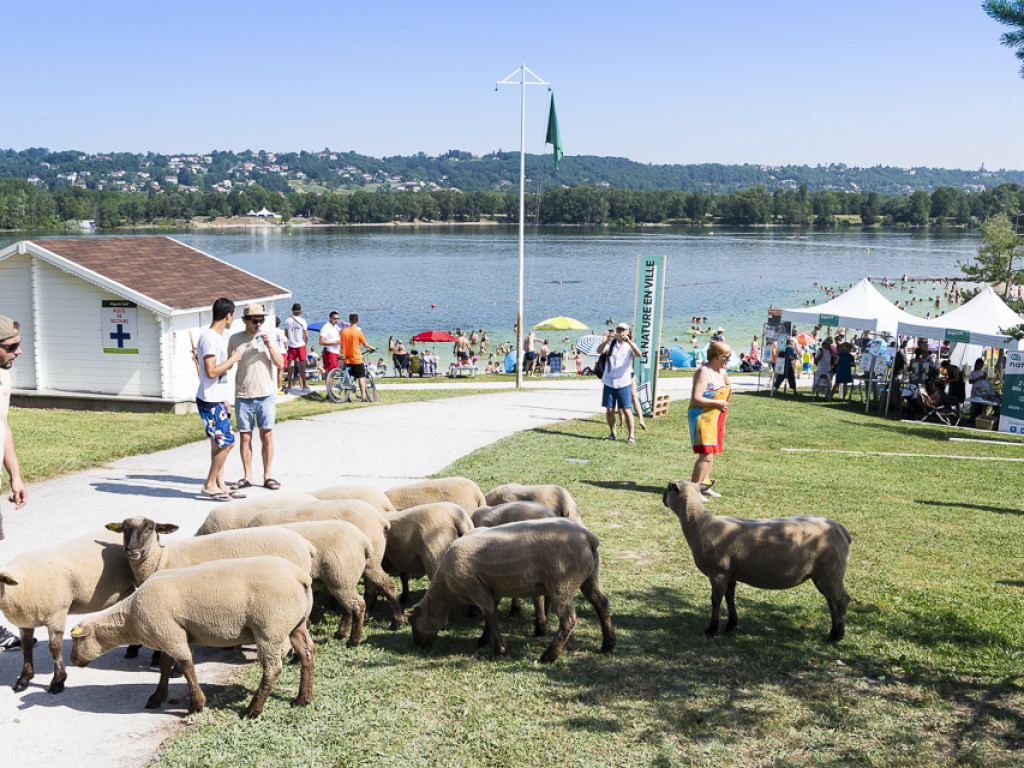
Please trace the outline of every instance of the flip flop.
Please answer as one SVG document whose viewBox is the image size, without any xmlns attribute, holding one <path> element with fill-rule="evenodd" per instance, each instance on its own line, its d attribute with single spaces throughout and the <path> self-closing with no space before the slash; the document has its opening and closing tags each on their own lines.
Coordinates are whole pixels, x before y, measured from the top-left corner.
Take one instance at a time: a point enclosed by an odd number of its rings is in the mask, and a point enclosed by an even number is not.
<svg viewBox="0 0 1024 768">
<path fill-rule="evenodd" d="M 238 491 L 231 491 L 225 495 L 233 499 L 243 499 L 247 497 L 247 495 Z"/>
<path fill-rule="evenodd" d="M 228 486 L 230 490 L 236 490 L 254 487 L 250 481 L 244 478 Z"/>
<path fill-rule="evenodd" d="M 604 441 L 616 441 L 617 439 L 617 435 L 610 435 L 603 438 Z"/>
<path fill-rule="evenodd" d="M 271 490 L 278 490 L 281 486 L 279 482 L 272 478 L 268 478 L 264 483 L 264 487 Z"/>
<path fill-rule="evenodd" d="M 627 444 L 631 445 L 635 445 L 636 441 L 634 437 L 629 437 L 627 440 Z"/>
<path fill-rule="evenodd" d="M 200 493 L 197 496 L 198 499 L 211 500 L 221 502 L 226 502 L 230 500 L 228 494 L 224 493 L 211 493 L 201 489 Z"/>
</svg>

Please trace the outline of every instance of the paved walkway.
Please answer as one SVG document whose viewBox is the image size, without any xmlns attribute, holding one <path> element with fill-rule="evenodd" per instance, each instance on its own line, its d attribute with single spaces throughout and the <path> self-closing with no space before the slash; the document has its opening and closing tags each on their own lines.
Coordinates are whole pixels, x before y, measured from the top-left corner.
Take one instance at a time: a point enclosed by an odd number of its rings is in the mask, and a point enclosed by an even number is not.
<svg viewBox="0 0 1024 768">
<path fill-rule="evenodd" d="M 513 433 L 564 420 L 588 417 L 600 412 L 597 379 L 529 382 L 527 390 L 355 409 L 282 423 L 275 430 L 274 475 L 288 491 L 310 490 L 341 483 L 361 483 L 383 488 L 434 474 L 458 458 Z M 83 765 L 144 766 L 163 740 L 180 728 L 188 691 L 182 680 L 172 681 L 169 702 L 156 711 L 142 709 L 159 675 L 148 667 L 148 652 L 126 661 L 121 650 L 112 651 L 84 670 L 72 667 L 69 660 L 70 639 L 64 645 L 68 676 L 66 692 L 53 696 L 45 691 L 52 673 L 43 629 L 37 629 L 36 676 L 27 691 L 16 694 L 10 688 L 21 669 L 21 652 L 0 654 L 0 744 L 5 745 L 3 759 L 13 759 L 9 750 L 17 744 L 31 763 L 56 768 L 79 768 Z M 194 499 L 208 470 L 209 443 L 201 442 L 158 453 L 124 459 L 110 465 L 30 486 L 30 505 L 15 513 L 4 500 L 6 540 L 0 543 L 2 563 L 27 550 L 88 533 L 107 523 L 138 514 L 182 527 L 175 536 L 191 535 L 216 503 Z M 198 677 L 208 695 L 229 682 L 241 659 L 222 649 L 196 649 Z M 690 379 L 663 379 L 658 389 L 676 399 L 689 397 Z M 236 451 L 228 460 L 228 477 L 241 476 Z M 748 378 L 737 381 L 737 389 L 752 389 L 757 382 Z M 255 487 L 250 495 L 273 493 Z"/>
</svg>

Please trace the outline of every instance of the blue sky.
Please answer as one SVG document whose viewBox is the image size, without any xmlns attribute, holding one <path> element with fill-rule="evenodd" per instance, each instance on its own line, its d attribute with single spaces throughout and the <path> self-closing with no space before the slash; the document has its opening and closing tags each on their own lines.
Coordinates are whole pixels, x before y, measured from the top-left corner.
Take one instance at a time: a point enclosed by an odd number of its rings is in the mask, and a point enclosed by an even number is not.
<svg viewBox="0 0 1024 768">
<path fill-rule="evenodd" d="M 650 163 L 782 163 L 1011 168 L 1024 168 L 1024 86 L 1012 51 L 998 44 L 1003 28 L 985 15 L 978 0 L 864 0 L 858 3 L 735 0 L 731 2 L 464 2 L 275 2 L 216 0 L 161 3 L 99 1 L 96 5 L 40 0 L 9 4 L 4 13 L 5 118 L 0 125 L 0 148 L 197 152 L 219 149 L 316 150 L 326 147 L 377 156 L 462 149 L 476 153 L 519 149 L 519 90 L 493 87 L 522 62 L 554 86 L 565 153 L 619 156 Z M 546 89 L 533 86 L 527 93 L 527 152 L 542 153 L 547 106 Z"/>
</svg>

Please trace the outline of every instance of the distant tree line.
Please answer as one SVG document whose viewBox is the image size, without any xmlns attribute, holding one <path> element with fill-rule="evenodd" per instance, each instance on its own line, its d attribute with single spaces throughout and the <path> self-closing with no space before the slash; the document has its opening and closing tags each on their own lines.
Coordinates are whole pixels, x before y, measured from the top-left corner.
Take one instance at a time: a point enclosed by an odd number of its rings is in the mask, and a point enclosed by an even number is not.
<svg viewBox="0 0 1024 768">
<path fill-rule="evenodd" d="M 905 196 L 889 196 L 874 192 L 808 191 L 806 187 L 768 192 L 763 185 L 719 195 L 675 190 L 645 191 L 585 186 L 552 189 L 526 196 L 527 221 L 544 225 L 607 225 L 628 226 L 672 222 L 695 224 L 828 226 L 843 223 L 870 225 L 966 225 L 1002 213 L 1018 214 L 1024 207 L 1024 187 L 1013 184 L 973 193 L 943 186 L 931 193 L 919 190 Z M 516 192 L 434 190 L 429 192 L 401 192 L 311 193 L 270 191 L 257 184 L 227 193 L 188 192 L 172 186 L 148 193 L 126 193 L 69 187 L 50 192 L 20 179 L 0 179 L 0 229 L 52 228 L 70 220 L 92 219 L 103 229 L 241 215 L 266 207 L 287 221 L 296 216 L 339 225 L 423 221 L 435 222 L 518 221 L 519 201 Z"/>
</svg>

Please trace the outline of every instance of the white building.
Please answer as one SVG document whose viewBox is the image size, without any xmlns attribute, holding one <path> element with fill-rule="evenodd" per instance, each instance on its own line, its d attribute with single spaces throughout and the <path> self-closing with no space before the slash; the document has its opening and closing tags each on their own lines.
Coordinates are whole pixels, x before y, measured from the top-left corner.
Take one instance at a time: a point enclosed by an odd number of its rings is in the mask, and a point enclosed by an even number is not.
<svg viewBox="0 0 1024 768">
<path fill-rule="evenodd" d="M 291 292 L 169 237 L 89 237 L 18 242 L 0 251 L 0 313 L 20 322 L 23 351 L 12 371 L 15 401 L 93 408 L 185 410 L 194 399 L 199 379 L 191 345 L 212 321 L 212 303 L 221 296 L 232 299 L 238 307 L 235 331 L 242 330 L 241 307 L 250 302 L 263 303 L 270 318 L 275 314 L 275 303 L 290 298 Z"/>
</svg>

